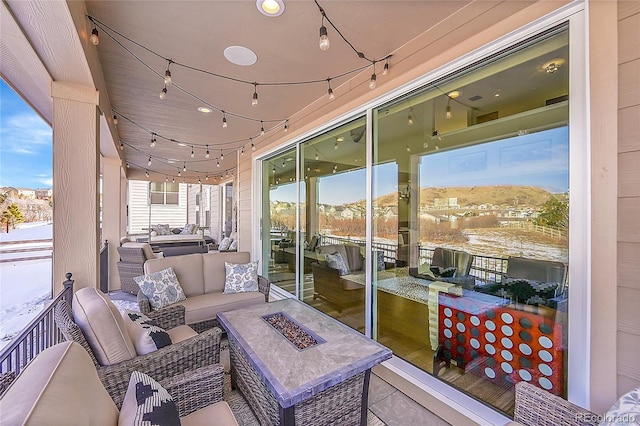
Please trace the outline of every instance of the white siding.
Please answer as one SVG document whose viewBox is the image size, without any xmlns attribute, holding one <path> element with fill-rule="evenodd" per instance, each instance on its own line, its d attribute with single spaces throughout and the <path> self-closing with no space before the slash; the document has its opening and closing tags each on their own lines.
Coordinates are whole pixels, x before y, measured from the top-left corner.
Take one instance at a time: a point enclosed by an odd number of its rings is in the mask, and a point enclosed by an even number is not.
<svg viewBox="0 0 640 426">
<path fill-rule="evenodd" d="M 153 224 L 169 224 L 172 228 L 177 227 L 182 228 L 187 222 L 187 184 L 179 184 L 179 201 L 178 205 L 162 205 L 154 204 L 151 208 L 151 217 L 150 219 L 149 196 L 149 185 L 147 181 L 143 181 L 129 180 L 128 194 L 129 222 L 128 234 L 144 234 L 148 231 L 142 228 L 147 228 Z"/>
</svg>

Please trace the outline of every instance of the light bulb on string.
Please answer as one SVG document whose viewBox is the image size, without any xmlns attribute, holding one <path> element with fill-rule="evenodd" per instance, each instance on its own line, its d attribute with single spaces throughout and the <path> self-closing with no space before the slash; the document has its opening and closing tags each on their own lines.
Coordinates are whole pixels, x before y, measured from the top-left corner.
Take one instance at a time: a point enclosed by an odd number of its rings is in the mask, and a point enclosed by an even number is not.
<svg viewBox="0 0 640 426">
<path fill-rule="evenodd" d="M 198 177 L 198 183 L 201 184 L 202 182 L 199 176 Z"/>
<path fill-rule="evenodd" d="M 169 69 L 170 66 L 172 62 L 170 59 L 167 68 L 167 69 L 165 72 L 164 82 L 166 86 L 168 86 L 172 84 L 172 80 L 171 73 Z"/>
<path fill-rule="evenodd" d="M 116 125 L 118 124 L 118 119 L 116 115 L 114 113 L 113 118 L 113 124 Z"/>
<path fill-rule="evenodd" d="M 130 167 L 129 163 L 127 161 L 126 166 L 126 168 L 129 169 Z"/>
<path fill-rule="evenodd" d="M 316 148 L 315 156 L 315 160 L 318 160 L 319 158 L 318 152 Z"/>
<path fill-rule="evenodd" d="M 195 156 L 194 149 L 192 145 L 191 155 L 190 153 L 191 158 L 194 158 Z"/>
<path fill-rule="evenodd" d="M 228 124 L 227 123 L 226 114 L 223 110 L 222 127 L 223 128 L 227 128 Z"/>
<path fill-rule="evenodd" d="M 219 168 L 220 167 L 220 163 L 218 159 L 217 162 L 216 166 Z"/>
<path fill-rule="evenodd" d="M 187 169 L 186 168 L 186 162 L 183 162 L 183 170 L 185 173 Z"/>
<path fill-rule="evenodd" d="M 241 150 L 240 155 L 243 156 L 244 154 L 244 144 L 241 148 Z"/>
<path fill-rule="evenodd" d="M 95 46 L 97 46 L 99 43 L 99 33 L 97 29 L 97 28 L 94 27 L 92 30 L 90 38 L 90 42 Z"/>
<path fill-rule="evenodd" d="M 209 180 L 209 176 L 207 174 L 205 177 L 206 182 L 207 181 Z"/>
<path fill-rule="evenodd" d="M 414 121 L 413 122 L 412 108 L 410 108 L 407 119 L 407 124 L 409 125 L 413 125 Z"/>
<path fill-rule="evenodd" d="M 262 137 L 265 133 L 264 125 L 262 119 L 261 121 L 261 128 L 260 133 Z"/>
<path fill-rule="evenodd" d="M 330 81 L 332 80 L 329 78 L 327 79 L 328 85 L 328 89 L 327 91 L 329 100 L 333 100 L 335 99 L 335 95 L 331 87 Z"/>
<path fill-rule="evenodd" d="M 166 174 L 165 181 L 166 182 L 168 182 L 168 177 Z"/>
<path fill-rule="evenodd" d="M 387 59 L 383 68 L 383 72 L 382 73 L 383 75 L 387 75 L 389 71 L 389 60 Z"/>
<path fill-rule="evenodd" d="M 148 166 L 151 166 L 152 162 L 152 158 L 150 155 L 148 161 Z"/>
<path fill-rule="evenodd" d="M 338 148 L 338 143 L 336 139 L 334 146 L 334 150 L 337 150 Z"/>
<path fill-rule="evenodd" d="M 181 175 L 181 171 L 182 170 L 178 169 L 177 176 L 180 177 Z"/>
<path fill-rule="evenodd" d="M 255 151 L 256 148 L 253 142 L 252 138 L 250 138 L 251 144 L 251 150 L 254 151 Z"/>
<path fill-rule="evenodd" d="M 449 119 L 450 118 L 452 117 L 451 109 L 450 105 L 450 101 L 451 99 L 449 96 L 447 103 L 445 111 L 445 118 Z"/>
<path fill-rule="evenodd" d="M 258 105 L 258 100 L 257 87 L 257 83 L 254 83 L 254 92 L 252 98 L 252 106 L 254 106 L 254 107 Z"/>
<path fill-rule="evenodd" d="M 167 94 L 167 90 L 166 85 L 161 91 L 159 95 L 159 98 L 163 100 L 166 98 Z"/>
<path fill-rule="evenodd" d="M 145 175 L 148 179 L 150 175 L 149 176 L 149 172 L 150 171 L 146 170 Z"/>
<path fill-rule="evenodd" d="M 121 141 L 120 146 L 120 150 L 123 151 L 124 149 L 124 145 Z"/>
<path fill-rule="evenodd" d="M 377 77 L 375 71 L 375 61 L 374 64 L 374 71 L 371 76 L 369 84 L 369 88 L 371 89 L 375 89 L 377 84 Z"/>
<path fill-rule="evenodd" d="M 156 146 L 156 140 L 155 133 L 152 133 L 152 137 L 150 143 L 150 147 L 153 148 Z"/>
<path fill-rule="evenodd" d="M 284 126 L 284 132 L 286 133 L 288 130 L 288 120 L 286 120 Z"/>
<path fill-rule="evenodd" d="M 206 145 L 206 151 L 205 158 L 209 158 L 210 156 L 210 154 L 208 145 Z"/>
<path fill-rule="evenodd" d="M 224 160 L 224 155 L 222 150 L 221 148 L 221 152 L 220 159 L 223 160 Z"/>
<path fill-rule="evenodd" d="M 172 183 L 175 183 L 175 177 L 172 177 Z"/>
<path fill-rule="evenodd" d="M 324 25 L 324 14 L 323 12 L 322 24 L 319 30 L 319 48 L 324 51 L 328 50 L 330 46 L 330 41 L 328 37 L 327 29 Z"/>
</svg>

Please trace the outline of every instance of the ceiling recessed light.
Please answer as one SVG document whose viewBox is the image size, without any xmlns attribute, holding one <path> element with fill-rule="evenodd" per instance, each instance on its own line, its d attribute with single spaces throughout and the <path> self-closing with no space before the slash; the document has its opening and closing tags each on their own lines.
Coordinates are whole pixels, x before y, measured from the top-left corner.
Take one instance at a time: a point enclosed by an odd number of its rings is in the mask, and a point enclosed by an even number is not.
<svg viewBox="0 0 640 426">
<path fill-rule="evenodd" d="M 566 61 L 562 58 L 556 58 L 549 61 L 542 65 L 542 69 L 548 73 L 551 74 L 558 70 L 565 62 Z"/>
<path fill-rule="evenodd" d="M 199 107 L 198 106 L 197 110 L 202 113 L 211 113 L 212 111 L 212 109 L 207 107 L 201 107 L 203 106 Z"/>
<path fill-rule="evenodd" d="M 227 60 L 234 64 L 244 66 L 249 66 L 255 64 L 257 60 L 257 55 L 251 50 L 245 47 L 241 46 L 229 46 L 224 51 L 224 55 Z"/>
<path fill-rule="evenodd" d="M 276 17 L 281 15 L 284 11 L 285 5 L 283 0 L 256 0 L 256 5 L 259 11 L 263 14 L 270 17 Z"/>
</svg>

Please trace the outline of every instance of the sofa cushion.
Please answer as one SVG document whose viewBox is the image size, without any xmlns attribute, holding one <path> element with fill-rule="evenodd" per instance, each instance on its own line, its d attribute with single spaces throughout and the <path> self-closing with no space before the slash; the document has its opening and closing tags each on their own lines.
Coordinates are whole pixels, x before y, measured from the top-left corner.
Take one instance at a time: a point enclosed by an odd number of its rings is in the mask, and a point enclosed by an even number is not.
<svg viewBox="0 0 640 426">
<path fill-rule="evenodd" d="M 9 425 L 36 424 L 62 425 L 67 424 L 96 424 L 96 414 L 99 413 L 101 424 L 117 424 L 119 411 L 99 379 L 95 365 L 83 347 L 74 342 L 63 342 L 47 349 L 38 355 L 21 373 L 8 389 L 0 400 L 1 423 Z"/>
<path fill-rule="evenodd" d="M 258 291 L 258 261 L 240 264 L 225 262 L 226 275 L 224 293 L 228 294 L 244 292 Z"/>
<path fill-rule="evenodd" d="M 156 257 L 156 256 L 151 247 L 148 243 L 147 243 L 126 242 L 122 244 L 122 247 L 129 248 L 138 248 L 142 249 L 145 256 L 145 259 L 152 259 Z M 121 259 L 124 261 L 129 261 L 126 259 Z"/>
<path fill-rule="evenodd" d="M 161 271 L 171 266 L 186 296 L 189 297 L 202 294 L 204 293 L 203 261 L 203 255 L 198 253 L 193 254 L 176 256 L 160 259 L 152 259 L 145 262 L 144 267 L 145 274 L 148 274 Z M 220 274 L 222 280 L 224 280 L 224 262 L 221 268 L 222 272 Z"/>
<path fill-rule="evenodd" d="M 212 419 L 215 419 L 215 426 L 237 426 L 238 424 L 227 402 L 221 401 L 217 403 L 209 405 L 186 416 L 181 418 L 181 422 L 182 426 L 198 426 L 208 424 L 212 424 Z"/>
<path fill-rule="evenodd" d="M 199 255 L 202 262 L 201 274 L 203 274 L 204 287 L 200 294 L 204 293 L 223 292 L 225 287 L 225 280 L 226 275 L 225 262 L 241 264 L 250 262 L 250 252 L 225 252 L 223 253 L 208 253 Z"/>
<path fill-rule="evenodd" d="M 135 348 L 138 355 L 144 355 L 155 351 L 161 348 L 172 344 L 172 340 L 169 334 L 163 329 L 156 324 L 156 322 L 140 312 L 125 310 L 123 316 L 127 330 L 133 342 Z"/>
<path fill-rule="evenodd" d="M 138 285 L 143 294 L 147 297 L 151 306 L 155 309 L 159 309 L 181 301 L 186 298 L 185 294 L 171 266 L 170 268 L 142 276 L 134 277 L 134 280 Z"/>
<path fill-rule="evenodd" d="M 177 407 L 170 394 L 156 381 L 148 375 L 138 371 L 134 371 L 131 375 L 128 387 L 123 402 L 118 421 L 118 425 L 131 425 L 138 426 L 149 425 L 168 426 L 181 425 Z"/>
<path fill-rule="evenodd" d="M 94 288 L 86 287 L 80 289 L 74 294 L 72 308 L 74 320 L 81 329 L 97 360 L 102 366 L 114 364 L 131 359 L 137 356 L 135 348 L 126 328 L 124 320 L 116 307 L 106 295 Z"/>
<path fill-rule="evenodd" d="M 259 292 L 250 292 L 230 294 L 224 294 L 220 292 L 209 293 L 198 296 L 190 297 L 180 304 L 185 307 L 185 322 L 188 324 L 193 324 L 207 320 L 216 319 L 217 313 L 229 311 L 254 305 L 264 303 L 265 299 L 263 294 Z"/>
<path fill-rule="evenodd" d="M 187 325 L 181 325 L 168 330 L 167 330 L 172 342 L 175 344 L 196 336 L 199 334 L 197 332 Z"/>
</svg>

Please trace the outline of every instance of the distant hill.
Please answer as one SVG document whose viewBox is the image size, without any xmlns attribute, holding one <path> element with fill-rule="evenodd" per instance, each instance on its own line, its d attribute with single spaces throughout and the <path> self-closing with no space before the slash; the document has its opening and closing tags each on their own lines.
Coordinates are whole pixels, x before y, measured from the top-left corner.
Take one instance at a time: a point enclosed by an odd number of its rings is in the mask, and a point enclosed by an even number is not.
<svg viewBox="0 0 640 426">
<path fill-rule="evenodd" d="M 420 196 L 421 204 L 432 205 L 434 198 L 457 198 L 458 205 L 465 206 L 472 204 L 481 205 L 479 204 L 533 206 L 539 206 L 555 194 L 544 189 L 534 186 L 504 185 L 492 185 L 490 186 L 456 187 L 444 187 L 422 188 L 420 191 Z M 397 204 L 397 196 L 394 192 L 379 197 L 375 200 L 374 205 L 385 206 L 393 206 Z M 363 201 L 357 201 L 354 205 L 359 205 Z"/>
</svg>

